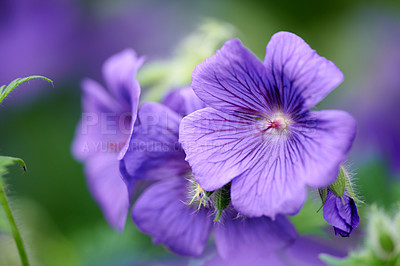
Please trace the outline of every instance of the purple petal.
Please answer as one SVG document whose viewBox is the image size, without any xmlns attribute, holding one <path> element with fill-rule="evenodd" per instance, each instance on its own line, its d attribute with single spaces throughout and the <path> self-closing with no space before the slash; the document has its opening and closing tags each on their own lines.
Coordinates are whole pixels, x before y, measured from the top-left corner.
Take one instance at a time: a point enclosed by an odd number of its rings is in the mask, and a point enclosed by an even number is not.
<svg viewBox="0 0 400 266">
<path fill-rule="evenodd" d="M 107 60 L 103 66 L 103 75 L 105 78 L 108 87 L 118 101 L 129 106 L 138 102 L 140 91 L 138 88 L 136 78 L 136 73 L 144 61 L 144 57 L 138 58 L 134 50 L 130 49 L 126 49 L 119 53 L 114 55 Z"/>
<path fill-rule="evenodd" d="M 275 251 L 293 243 L 297 236 L 296 230 L 289 220 L 283 216 L 277 216 L 274 221 L 267 217 L 249 218 L 238 217 L 236 212 L 233 212 L 222 219 L 221 222 L 214 225 L 215 239 L 218 251 L 221 257 L 225 259 L 245 255 L 249 257 L 266 257 Z"/>
<path fill-rule="evenodd" d="M 136 73 L 143 63 L 144 61 L 144 57 L 138 58 L 134 50 L 130 49 L 127 49 L 111 57 L 103 64 L 103 74 L 109 89 L 116 99 L 125 109 L 130 117 L 130 133 L 124 145 L 120 151 L 118 159 L 121 159 L 125 154 L 128 148 L 128 144 L 132 133 L 136 118 L 137 109 L 139 104 L 139 98 L 141 90 L 139 84 L 136 79 Z"/>
<path fill-rule="evenodd" d="M 127 188 L 119 172 L 118 165 L 119 165 L 116 154 L 100 154 L 92 157 L 86 161 L 85 168 L 86 175 L 89 188 L 93 196 L 101 208 L 107 220 L 112 227 L 117 228 L 121 233 L 123 229 L 129 209 L 129 200 Z"/>
<path fill-rule="evenodd" d="M 119 112 L 123 111 L 120 104 L 111 96 L 109 92 L 104 89 L 99 83 L 89 78 L 83 80 L 81 85 L 83 93 L 82 102 L 82 107 L 84 112 L 97 112 L 101 113 L 102 112 L 106 113 L 111 112 Z"/>
<path fill-rule="evenodd" d="M 314 111 L 310 112 L 309 118 L 302 122 L 302 125 L 295 129 L 303 149 L 302 155 L 303 159 L 307 161 L 304 167 L 299 167 L 298 175 L 302 176 L 308 185 L 315 188 L 325 187 L 335 181 L 339 172 L 339 166 L 347 159 L 347 155 L 352 145 L 356 132 L 356 122 L 353 116 L 344 111 L 336 110 L 324 110 L 322 111 Z"/>
<path fill-rule="evenodd" d="M 129 135 L 127 139 L 125 140 L 124 145 L 121 149 L 118 156 L 118 159 L 121 160 L 127 151 L 129 146 L 130 141 L 132 137 L 137 116 L 137 112 L 139 104 L 139 100 L 140 92 L 141 91 L 139 83 L 135 81 L 132 88 L 131 94 L 130 105 L 130 111 L 122 114 L 125 118 L 125 120 L 129 119 L 129 123 L 122 121 L 120 116 L 119 123 L 119 127 L 122 128 L 126 128 L 128 124 L 129 130 Z M 121 122 L 125 122 L 123 126 Z"/>
<path fill-rule="evenodd" d="M 182 116 L 185 116 L 195 111 L 206 107 L 203 101 L 199 99 L 190 87 L 188 88 L 179 89 L 171 91 L 168 95 L 167 93 L 166 97 L 162 101 L 162 103 L 174 111 Z"/>
<path fill-rule="evenodd" d="M 261 266 L 269 265 L 278 266 L 286 266 L 288 265 L 285 260 L 281 258 L 276 254 L 273 253 L 268 256 L 257 257 L 253 256 L 249 256 L 245 254 L 241 254 L 238 256 L 231 257 L 224 259 L 218 254 L 214 255 L 213 257 L 209 259 L 204 262 L 203 266 L 214 266 L 218 265 L 225 266 L 244 266 L 242 265 Z"/>
<path fill-rule="evenodd" d="M 328 254 L 332 256 L 339 257 L 345 257 L 346 253 L 335 248 L 333 244 L 328 242 L 324 239 L 315 237 L 307 236 L 301 236 L 296 240 L 294 244 L 285 250 L 283 254 L 287 265 L 305 265 L 303 266 L 312 265 L 325 265 L 319 257 L 320 254 Z"/>
<path fill-rule="evenodd" d="M 117 127 L 120 114 L 123 112 L 122 106 L 99 84 L 97 82 L 90 79 L 86 79 L 82 82 L 83 94 L 82 104 L 83 110 L 82 118 L 76 130 L 75 138 L 72 147 L 72 152 L 76 158 L 82 161 L 102 151 L 106 152 L 107 146 L 111 143 L 118 143 L 123 141 L 126 137 Z M 106 125 L 106 120 L 108 121 L 109 125 Z M 113 128 L 110 124 L 116 125 Z"/>
<path fill-rule="evenodd" d="M 245 171 L 245 166 L 252 166 L 253 155 L 249 156 L 254 150 L 253 144 L 258 146 L 257 136 L 253 137 L 254 126 L 251 122 L 242 118 L 216 111 L 212 108 L 208 107 L 197 111 L 185 117 L 182 121 L 180 127 L 180 141 L 186 153 L 186 159 L 192 168 L 193 173 L 197 181 L 204 190 L 213 191 L 220 188 Z"/>
<path fill-rule="evenodd" d="M 164 105 L 157 103 L 144 103 L 139 110 L 138 115 L 138 120 L 128 146 L 127 152 L 121 161 L 120 169 L 125 181 L 131 193 L 134 185 L 138 180 L 167 178 L 188 173 L 190 169 L 189 165 L 184 161 L 185 155 L 178 141 L 179 124 L 182 118 L 177 114 Z"/>
<path fill-rule="evenodd" d="M 284 154 L 283 149 L 270 155 L 277 157 L 271 162 L 261 162 L 243 175 L 233 180 L 232 184 L 231 193 L 232 203 L 237 210 L 250 217 L 258 217 L 264 215 L 274 218 L 278 214 L 283 214 L 294 215 L 298 213 L 306 200 L 307 192 L 305 185 L 300 176 L 296 176 L 294 168 L 285 161 L 280 154 Z"/>
<path fill-rule="evenodd" d="M 278 91 L 280 104 L 292 110 L 299 107 L 304 110 L 311 108 L 319 102 L 343 81 L 344 75 L 334 63 L 321 56 L 299 37 L 293 33 L 285 32 L 280 32 L 273 35 L 267 46 L 264 64 L 267 68 L 268 78 L 271 82 L 272 87 L 275 87 Z M 298 106 L 299 102 L 302 106 Z"/>
<path fill-rule="evenodd" d="M 206 59 L 196 67 L 192 75 L 192 87 L 198 97 L 204 101 L 207 105 L 224 112 L 233 112 L 235 111 L 256 113 L 262 113 L 270 108 L 267 101 L 265 81 L 262 79 L 266 77 L 266 70 L 261 61 L 248 50 L 244 48 L 239 40 L 235 39 L 227 41 L 221 49 L 217 51 L 215 55 Z"/>
<path fill-rule="evenodd" d="M 199 256 L 203 252 L 209 237 L 212 226 L 212 219 L 207 211 L 203 208 L 197 211 L 197 209 L 186 205 L 187 198 L 186 191 L 188 183 L 185 179 L 181 177 L 161 181 L 149 187 L 139 198 L 133 207 L 132 218 L 141 231 L 152 236 L 154 244 L 164 244 L 172 251 L 180 255 L 189 256 Z"/>
</svg>

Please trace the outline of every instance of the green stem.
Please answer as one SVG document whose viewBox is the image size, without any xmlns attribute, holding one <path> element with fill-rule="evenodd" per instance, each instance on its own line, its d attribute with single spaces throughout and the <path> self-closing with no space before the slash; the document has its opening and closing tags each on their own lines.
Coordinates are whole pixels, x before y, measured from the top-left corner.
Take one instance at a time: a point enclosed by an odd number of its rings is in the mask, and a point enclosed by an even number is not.
<svg viewBox="0 0 400 266">
<path fill-rule="evenodd" d="M 10 225 L 12 233 L 14 239 L 20 256 L 21 262 L 23 266 L 27 266 L 30 264 L 29 263 L 27 255 L 22 239 L 21 235 L 18 229 L 13 215 L 8 201 L 4 190 L 2 182 L 0 182 L 0 202 L 2 206 L 4 209 L 5 213 Z"/>
</svg>

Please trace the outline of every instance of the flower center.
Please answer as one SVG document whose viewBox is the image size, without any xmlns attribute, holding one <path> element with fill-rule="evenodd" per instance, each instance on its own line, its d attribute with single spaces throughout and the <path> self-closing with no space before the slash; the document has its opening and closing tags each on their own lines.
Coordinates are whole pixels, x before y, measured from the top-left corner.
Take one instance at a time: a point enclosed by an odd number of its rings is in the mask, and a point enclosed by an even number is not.
<svg viewBox="0 0 400 266">
<path fill-rule="evenodd" d="M 268 133 L 273 134 L 285 133 L 288 129 L 291 123 L 291 119 L 283 114 L 281 113 L 275 113 L 271 118 L 267 119 L 266 123 L 264 125 L 264 131 Z"/>
<path fill-rule="evenodd" d="M 283 119 L 279 118 L 270 122 L 269 128 L 272 128 L 277 130 L 281 130 L 286 128 L 287 126 L 287 125 Z"/>
</svg>

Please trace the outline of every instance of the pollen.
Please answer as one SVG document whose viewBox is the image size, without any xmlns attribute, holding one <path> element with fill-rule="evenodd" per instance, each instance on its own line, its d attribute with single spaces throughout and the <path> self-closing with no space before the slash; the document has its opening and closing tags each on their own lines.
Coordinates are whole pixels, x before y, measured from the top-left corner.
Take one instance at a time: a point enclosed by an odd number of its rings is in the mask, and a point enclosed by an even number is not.
<svg viewBox="0 0 400 266">
<path fill-rule="evenodd" d="M 197 205 L 199 210 L 202 206 L 206 207 L 209 199 L 209 193 L 201 188 L 201 187 L 195 180 L 191 181 L 192 189 L 190 189 L 189 193 L 190 197 L 189 195 L 190 203 L 189 201 L 188 205 L 191 205 L 195 203 Z"/>
<path fill-rule="evenodd" d="M 197 194 L 196 192 L 197 196 L 197 198 L 199 201 L 203 193 L 203 190 L 199 184 L 197 184 Z"/>
</svg>

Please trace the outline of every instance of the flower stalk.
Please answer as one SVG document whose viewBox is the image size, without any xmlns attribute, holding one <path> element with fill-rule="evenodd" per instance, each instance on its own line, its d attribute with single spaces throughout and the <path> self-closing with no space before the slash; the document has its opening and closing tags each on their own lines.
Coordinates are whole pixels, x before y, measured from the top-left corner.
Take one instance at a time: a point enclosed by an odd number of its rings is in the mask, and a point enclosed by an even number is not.
<svg viewBox="0 0 400 266">
<path fill-rule="evenodd" d="M 29 262 L 26 250 L 19 230 L 16 224 L 15 219 L 12 212 L 4 189 L 2 180 L 1 179 L 0 186 L 0 203 L 2 206 L 7 219 L 10 225 L 12 234 L 16 244 L 21 261 L 22 266 L 28 266 Z"/>
</svg>

